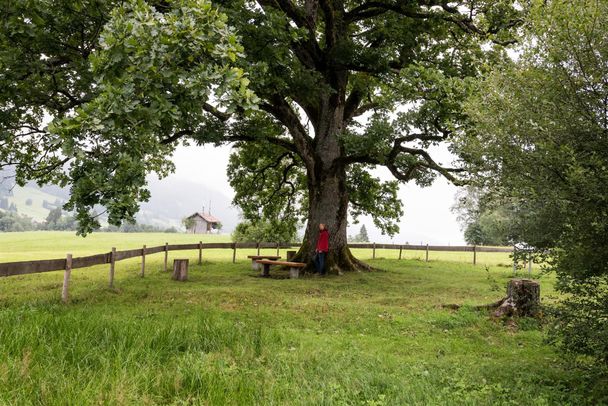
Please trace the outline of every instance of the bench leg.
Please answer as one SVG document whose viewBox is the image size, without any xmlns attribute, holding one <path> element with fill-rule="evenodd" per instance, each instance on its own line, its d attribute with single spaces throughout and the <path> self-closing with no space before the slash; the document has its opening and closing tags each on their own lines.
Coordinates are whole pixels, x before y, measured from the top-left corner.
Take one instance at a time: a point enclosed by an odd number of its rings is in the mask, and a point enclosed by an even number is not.
<svg viewBox="0 0 608 406">
<path fill-rule="evenodd" d="M 259 264 L 254 260 L 252 260 L 252 270 L 254 271 L 258 271 L 260 268 Z"/>
<path fill-rule="evenodd" d="M 263 271 L 262 276 L 267 277 L 270 275 L 270 264 L 263 264 Z"/>
<path fill-rule="evenodd" d="M 299 278 L 300 270 L 301 269 L 297 268 L 291 267 L 289 271 L 290 279 L 295 279 Z"/>
</svg>

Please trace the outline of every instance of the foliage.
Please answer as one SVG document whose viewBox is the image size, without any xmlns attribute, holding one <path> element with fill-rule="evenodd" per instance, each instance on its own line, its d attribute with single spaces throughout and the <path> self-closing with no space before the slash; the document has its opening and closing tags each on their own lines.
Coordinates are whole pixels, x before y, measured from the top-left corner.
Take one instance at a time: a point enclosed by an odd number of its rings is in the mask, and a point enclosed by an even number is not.
<svg viewBox="0 0 608 406">
<path fill-rule="evenodd" d="M 513 245 L 519 242 L 516 230 L 521 212 L 513 201 L 498 201 L 494 196 L 475 187 L 470 186 L 461 190 L 452 209 L 458 215 L 458 219 L 464 231 L 464 238 L 468 245 Z"/>
<path fill-rule="evenodd" d="M 195 219 L 191 217 L 184 217 L 182 220 L 182 224 L 186 230 L 186 232 L 194 227 L 196 223 Z"/>
<path fill-rule="evenodd" d="M 297 228 L 293 224 L 280 222 L 262 221 L 255 222 L 243 221 L 238 224 L 232 234 L 232 240 L 236 242 L 293 242 L 297 240 Z"/>
<path fill-rule="evenodd" d="M 50 210 L 48 215 L 44 223 L 40 225 L 40 229 L 45 230 L 54 230 L 58 231 L 65 230 L 77 230 L 78 226 L 75 217 L 69 214 L 63 215 L 63 211 L 60 206 L 56 208 L 51 210 Z"/>
<path fill-rule="evenodd" d="M 17 161 L 17 180 L 22 185 L 27 178 L 71 184 L 71 197 L 64 208 L 74 210 L 82 232 L 86 233 L 99 226 L 98 220 L 90 212 L 96 204 L 106 206 L 110 224 L 119 224 L 122 219 L 133 221 L 140 201 L 149 199 L 145 177 L 151 170 L 165 176 L 173 167 L 168 158 L 175 147 L 172 142 L 184 132 L 192 134 L 206 131 L 206 113 L 204 109 L 210 99 L 229 110 L 251 106 L 256 99 L 247 88 L 247 80 L 242 70 L 233 64 L 242 51 L 233 29 L 226 24 L 226 17 L 205 0 L 180 0 L 171 2 L 171 8 L 155 7 L 143 1 L 111 2 L 62 0 L 49 9 L 44 2 L 10 2 L 4 14 L 0 40 L 5 50 L 0 58 L 7 73 L 2 79 L 8 90 L 1 96 L 5 105 L 13 104 L 2 123 L 0 163 Z M 55 118 L 48 128 L 41 128 L 45 113 Z M 39 80 L 20 84 L 32 71 Z M 59 98 L 46 103 L 41 100 L 48 93 Z M 57 65 L 62 82 L 57 83 L 53 70 Z M 39 96 L 31 98 L 16 96 L 16 92 Z M 28 60 L 38 52 L 34 67 Z M 40 158 L 38 166 L 32 170 L 30 165 Z M 47 35 L 48 27 L 55 27 L 51 36 Z"/>
<path fill-rule="evenodd" d="M 34 224 L 31 218 L 24 216 L 18 214 L 10 211 L 6 211 L 0 210 L 0 232 L 17 232 L 28 231 L 36 229 L 36 224 Z"/>
<path fill-rule="evenodd" d="M 174 226 L 166 228 L 147 224 L 133 223 L 125 222 L 119 227 L 111 225 L 101 229 L 101 231 L 108 232 L 135 233 L 156 233 L 160 232 L 169 233 L 177 233 L 178 231 Z"/>
<path fill-rule="evenodd" d="M 572 1 L 557 0 L 549 2 L 535 2 L 529 26 L 529 38 L 519 60 L 488 78 L 467 108 L 475 124 L 474 131 L 477 138 L 464 140 L 461 152 L 470 159 L 486 187 L 499 196 L 518 200 L 522 214 L 531 213 L 516 227 L 521 239 L 536 249 L 537 256 L 547 261 L 549 267 L 558 273 L 560 290 L 568 295 L 559 307 L 560 320 L 556 327 L 554 339 L 562 344 L 566 351 L 591 356 L 605 365 L 608 355 L 606 344 L 608 304 L 605 294 L 608 271 L 608 117 L 608 38 L 604 27 L 608 26 L 608 3 L 582 0 Z"/>
<path fill-rule="evenodd" d="M 299 222 L 325 179 L 334 176 L 348 176 L 347 185 L 336 191 L 346 203 L 350 197 L 351 215 L 370 214 L 381 231 L 394 234 L 402 209 L 396 198 L 397 182 L 382 182 L 368 173 L 378 167 L 386 167 L 398 181 L 428 185 L 438 173 L 458 183 L 459 168 L 446 167 L 434 160 L 427 150 L 450 139 L 466 120 L 461 104 L 471 88 L 471 83 L 505 55 L 503 46 L 514 42 L 524 11 L 517 0 L 465 0 L 454 6 L 451 2 L 273 1 L 225 0 L 212 4 L 207 0 L 142 1 L 60 0 L 55 2 L 20 0 L 4 4 L 0 34 L 0 105 L 5 106 L 0 117 L 0 163 L 15 163 L 20 185 L 28 179 L 70 185 L 72 194 L 65 209 L 74 210 L 83 234 L 100 225 L 90 211 L 97 205 L 106 207 L 110 224 L 133 220 L 139 202 L 149 198 L 145 176 L 152 171 L 163 177 L 174 168 L 169 158 L 178 142 L 212 143 L 239 142 L 230 167 L 231 180 L 245 217 L 252 221 L 272 219 L 277 212 L 281 222 Z M 246 183 L 270 165 L 265 182 L 256 187 Z M 247 201 L 265 202 L 263 208 L 248 207 Z M 52 124 L 45 128 L 45 117 L 52 117 Z M 346 220 L 347 211 L 340 209 L 339 214 Z"/>
<path fill-rule="evenodd" d="M 349 236 L 349 241 L 352 242 L 369 242 L 369 237 L 365 225 L 363 224 L 360 229 L 359 233 L 357 235 L 353 236 Z"/>
</svg>

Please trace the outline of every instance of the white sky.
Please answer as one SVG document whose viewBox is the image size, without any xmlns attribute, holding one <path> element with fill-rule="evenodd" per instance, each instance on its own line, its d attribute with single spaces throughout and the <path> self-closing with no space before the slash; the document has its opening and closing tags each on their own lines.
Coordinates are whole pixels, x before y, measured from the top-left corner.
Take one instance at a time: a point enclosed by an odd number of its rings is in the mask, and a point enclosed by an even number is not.
<svg viewBox="0 0 608 406">
<path fill-rule="evenodd" d="M 427 188 L 421 188 L 412 183 L 401 187 L 399 196 L 404 203 L 405 214 L 400 223 L 400 233 L 393 238 L 381 235 L 380 231 L 375 228 L 371 220 L 362 218 L 360 224 L 349 227 L 349 234 L 357 234 L 362 223 L 366 225 L 370 239 L 376 242 L 410 243 L 415 244 L 421 243 L 453 245 L 464 244 L 464 240 L 455 216 L 450 209 L 454 202 L 454 198 L 457 188 L 442 178 L 438 178 L 432 186 Z M 230 146 L 216 147 L 209 146 L 199 147 L 195 146 L 183 147 L 179 146 L 173 160 L 176 166 L 176 172 L 172 177 L 198 182 L 204 178 L 204 185 L 220 192 L 232 199 L 234 193 L 228 182 L 226 171 L 230 150 Z M 449 164 L 450 154 L 445 150 L 437 150 L 433 156 L 443 164 Z M 389 171 L 378 170 L 376 175 L 384 179 L 391 179 Z M 202 178 L 200 174 L 207 174 Z"/>
</svg>

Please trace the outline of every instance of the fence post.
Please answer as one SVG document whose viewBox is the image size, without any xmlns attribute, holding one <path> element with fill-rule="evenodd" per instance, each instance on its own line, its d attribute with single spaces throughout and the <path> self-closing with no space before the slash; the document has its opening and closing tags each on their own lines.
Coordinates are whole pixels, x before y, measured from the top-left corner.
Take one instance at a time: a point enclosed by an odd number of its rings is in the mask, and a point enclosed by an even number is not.
<svg viewBox="0 0 608 406">
<path fill-rule="evenodd" d="M 145 274 L 145 265 L 146 249 L 146 245 L 143 245 L 142 252 L 142 256 L 141 267 L 140 276 L 143 278 Z"/>
<path fill-rule="evenodd" d="M 276 243 L 277 249 L 277 254 L 275 255 L 280 256 L 280 243 L 278 242 Z"/>
<path fill-rule="evenodd" d="M 403 259 L 402 258 L 402 253 L 403 247 L 404 246 L 400 245 L 399 250 L 399 260 Z"/>
<path fill-rule="evenodd" d="M 430 245 L 426 244 L 426 253 L 425 262 L 428 262 L 429 260 L 429 246 Z"/>
<path fill-rule="evenodd" d="M 199 241 L 199 247 L 198 264 L 201 265 L 202 265 L 202 241 Z"/>
<path fill-rule="evenodd" d="M 533 261 L 531 253 L 529 254 L 528 263 L 528 273 L 529 277 L 531 277 L 532 269 L 532 263 Z"/>
<path fill-rule="evenodd" d="M 373 246 L 372 260 L 373 259 L 375 259 L 376 255 L 376 244 L 374 241 Z"/>
<path fill-rule="evenodd" d="M 257 256 L 261 255 L 260 254 L 260 242 L 257 242 Z"/>
<path fill-rule="evenodd" d="M 72 264 L 72 254 L 67 254 L 66 259 L 66 263 L 64 273 L 64 277 L 62 291 L 62 299 L 63 303 L 67 303 L 69 298 L 69 293 L 68 293 L 70 277 L 71 276 Z"/>
<path fill-rule="evenodd" d="M 473 265 L 476 265 L 477 253 L 477 249 L 476 251 L 477 246 L 475 244 L 473 247 Z"/>
<path fill-rule="evenodd" d="M 109 288 L 113 288 L 114 277 L 115 271 L 116 251 L 116 247 L 112 247 L 112 249 L 110 255 L 110 267 L 109 284 Z"/>
<path fill-rule="evenodd" d="M 236 263 L 236 247 L 237 243 L 235 241 L 233 244 L 233 255 L 232 262 L 235 263 Z"/>
<path fill-rule="evenodd" d="M 164 272 L 167 272 L 168 264 L 168 244 L 166 241 L 164 249 Z"/>
<path fill-rule="evenodd" d="M 516 257 L 516 246 L 514 246 L 513 249 L 513 275 L 516 275 L 517 266 Z"/>
</svg>

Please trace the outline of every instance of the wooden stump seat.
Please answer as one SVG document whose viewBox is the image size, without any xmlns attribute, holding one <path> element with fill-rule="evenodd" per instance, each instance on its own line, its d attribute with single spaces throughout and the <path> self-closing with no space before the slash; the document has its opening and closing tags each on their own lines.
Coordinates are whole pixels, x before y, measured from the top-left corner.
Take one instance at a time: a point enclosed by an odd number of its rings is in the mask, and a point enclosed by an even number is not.
<svg viewBox="0 0 608 406">
<path fill-rule="evenodd" d="M 189 259 L 175 259 L 173 265 L 173 270 L 172 279 L 179 281 L 186 281 L 188 278 L 188 271 Z"/>
<path fill-rule="evenodd" d="M 263 265 L 263 269 L 262 276 L 267 277 L 270 275 L 270 265 L 276 265 L 289 267 L 289 274 L 291 279 L 295 279 L 299 277 L 300 273 L 300 269 L 306 267 L 306 263 L 283 261 L 272 260 L 264 259 L 255 261 L 259 264 Z"/>
</svg>

